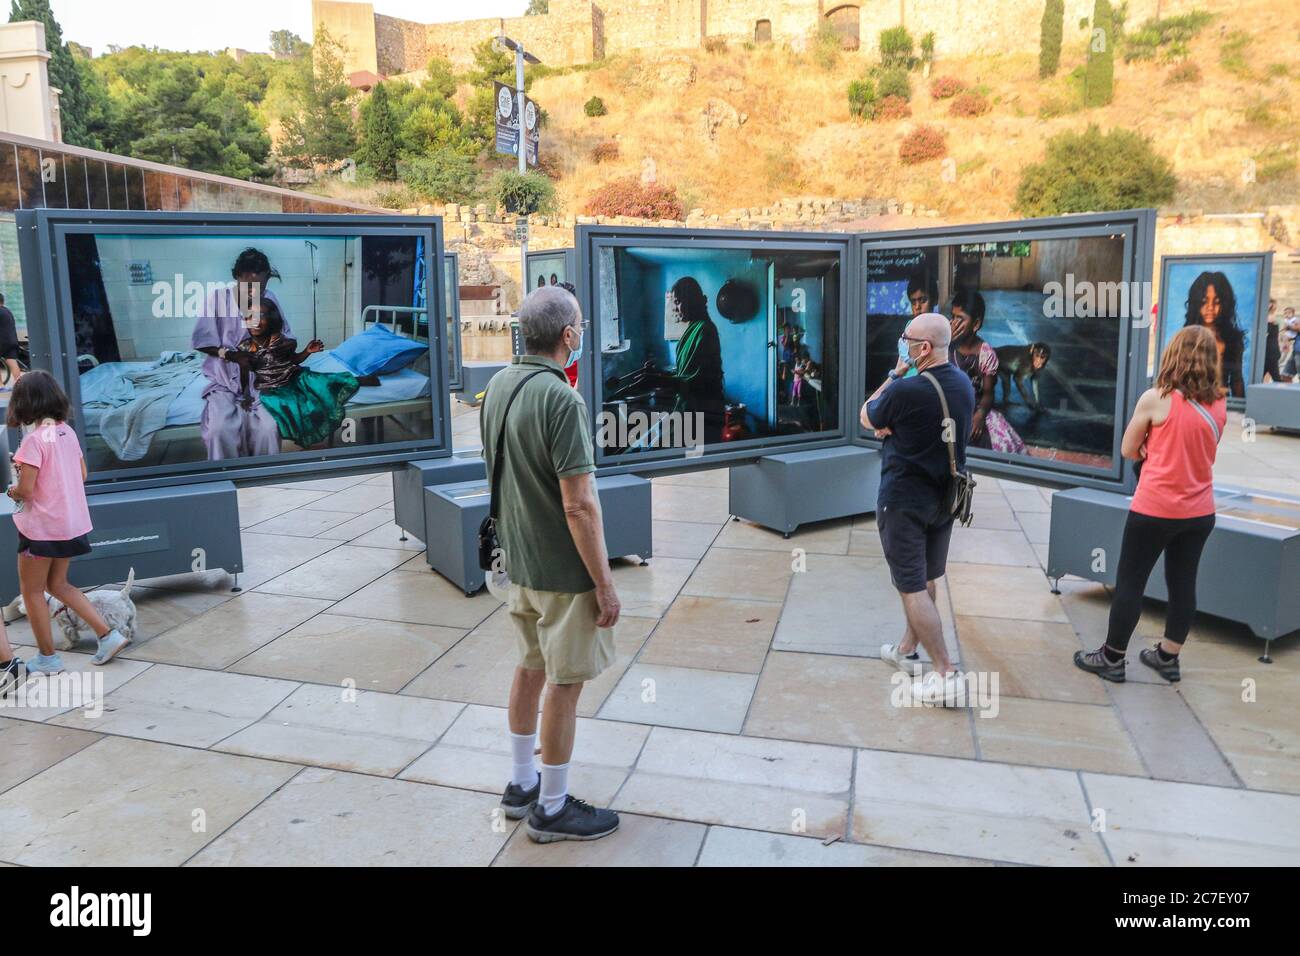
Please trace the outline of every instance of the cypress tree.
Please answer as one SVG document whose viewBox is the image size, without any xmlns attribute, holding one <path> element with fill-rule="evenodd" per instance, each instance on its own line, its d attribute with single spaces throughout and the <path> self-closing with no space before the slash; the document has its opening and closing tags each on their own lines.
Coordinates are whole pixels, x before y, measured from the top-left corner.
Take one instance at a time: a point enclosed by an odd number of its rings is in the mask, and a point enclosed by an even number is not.
<svg viewBox="0 0 1300 956">
<path fill-rule="evenodd" d="M 1064 0 L 1047 0 L 1041 22 L 1039 72 L 1040 79 L 1055 75 L 1059 66 L 1063 38 L 1065 9 Z"/>
<path fill-rule="evenodd" d="M 360 160 L 368 165 L 380 180 L 392 181 L 397 179 L 397 163 L 399 152 L 399 127 L 396 115 L 385 84 L 381 82 L 375 86 L 365 107 L 360 146 Z"/>
<path fill-rule="evenodd" d="M 1085 76 L 1085 105 L 1089 107 L 1101 106 L 1110 103 L 1113 97 L 1114 49 L 1115 35 L 1112 10 L 1109 0 L 1096 0 L 1092 22 L 1092 33 Z"/>
</svg>

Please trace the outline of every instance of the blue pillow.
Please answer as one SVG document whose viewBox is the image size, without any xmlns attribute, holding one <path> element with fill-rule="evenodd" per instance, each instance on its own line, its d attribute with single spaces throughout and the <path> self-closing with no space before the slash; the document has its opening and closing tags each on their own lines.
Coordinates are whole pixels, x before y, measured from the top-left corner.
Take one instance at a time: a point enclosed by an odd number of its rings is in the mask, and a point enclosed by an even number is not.
<svg viewBox="0 0 1300 956">
<path fill-rule="evenodd" d="M 332 355 L 358 376 L 387 374 L 407 367 L 428 350 L 428 345 L 396 334 L 381 325 L 372 325 L 360 334 L 353 336 L 332 350 Z"/>
</svg>

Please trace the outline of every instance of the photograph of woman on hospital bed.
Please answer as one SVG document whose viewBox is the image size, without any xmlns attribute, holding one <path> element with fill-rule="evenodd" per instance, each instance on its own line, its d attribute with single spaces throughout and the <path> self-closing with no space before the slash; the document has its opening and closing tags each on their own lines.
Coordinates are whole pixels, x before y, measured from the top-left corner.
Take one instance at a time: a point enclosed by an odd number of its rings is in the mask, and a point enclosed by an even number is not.
<svg viewBox="0 0 1300 956">
<path fill-rule="evenodd" d="M 264 238 L 255 246 L 231 245 L 223 237 L 95 236 L 78 253 L 80 273 L 74 286 L 74 308 L 101 315 L 114 349 L 86 355 L 80 380 L 83 428 L 90 470 L 276 455 L 342 443 L 368 444 L 430 437 L 433 429 L 427 320 L 416 320 L 424 308 L 423 281 L 415 239 L 379 237 Z M 199 271 L 218 243 L 229 249 L 226 272 L 233 281 L 214 281 L 194 302 L 162 309 L 121 277 L 126 263 L 148 266 L 163 274 Z M 320 329 L 320 334 L 298 337 L 290 313 L 299 329 Z M 381 275 L 370 263 L 373 259 L 388 263 Z"/>
</svg>

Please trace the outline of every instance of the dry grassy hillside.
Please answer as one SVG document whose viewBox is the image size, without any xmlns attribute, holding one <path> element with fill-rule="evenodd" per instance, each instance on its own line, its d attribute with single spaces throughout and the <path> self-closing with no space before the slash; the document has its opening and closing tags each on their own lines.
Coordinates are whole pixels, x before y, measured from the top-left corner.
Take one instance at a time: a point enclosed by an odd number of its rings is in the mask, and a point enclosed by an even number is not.
<svg viewBox="0 0 1300 956">
<path fill-rule="evenodd" d="M 1070 71 L 1085 61 L 1085 32 L 1068 23 L 1061 68 L 1055 79 L 1038 81 L 1036 54 L 938 61 L 930 76 L 952 76 L 985 89 L 994 108 L 979 118 L 950 117 L 948 101 L 931 100 L 928 80 L 914 72 L 911 118 L 884 122 L 860 122 L 850 116 L 845 88 L 875 61 L 875 53 L 842 55 L 828 68 L 809 55 L 775 47 L 614 58 L 595 68 L 543 78 L 534 85 L 533 96 L 551 115 L 544 141 L 567 211 L 580 213 L 590 192 L 608 179 L 641 174 L 647 160 L 653 161 L 659 182 L 676 185 L 687 206 L 717 213 L 799 195 L 901 199 L 936 207 L 950 220 L 999 217 L 1010 213 L 1021 166 L 1039 159 L 1051 134 L 1092 124 L 1141 130 L 1173 161 L 1182 186 L 1175 207 L 1225 212 L 1300 201 L 1294 169 L 1300 126 L 1300 5 L 1287 0 L 1216 0 L 1205 7 L 1218 15 L 1190 44 L 1190 59 L 1203 71 L 1200 83 L 1169 83 L 1172 64 L 1116 62 L 1114 103 L 1042 120 L 1042 108 L 1071 99 Z M 957 169 L 956 182 L 942 182 L 939 160 L 908 167 L 898 161 L 899 139 L 919 122 L 942 127 Z M 592 147 L 609 140 L 619 143 L 619 159 L 598 164 L 591 159 Z M 604 99 L 609 115 L 589 119 L 582 106 L 594 94 Z M 1242 173 L 1253 159 L 1258 181 L 1245 184 Z M 1249 35 L 1249 43 L 1231 42 L 1235 30 Z"/>
</svg>

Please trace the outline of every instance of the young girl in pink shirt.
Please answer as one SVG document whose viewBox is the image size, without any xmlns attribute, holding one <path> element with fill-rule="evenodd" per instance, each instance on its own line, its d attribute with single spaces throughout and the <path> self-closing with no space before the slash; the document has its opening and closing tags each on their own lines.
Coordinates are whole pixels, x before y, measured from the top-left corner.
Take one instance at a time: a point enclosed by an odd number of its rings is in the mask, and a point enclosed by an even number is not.
<svg viewBox="0 0 1300 956">
<path fill-rule="evenodd" d="M 69 560 L 92 551 L 87 535 L 92 528 L 84 488 L 86 470 L 77 436 L 68 423 L 69 401 L 50 373 L 36 369 L 18 379 L 8 405 L 7 421 L 8 427 L 29 429 L 14 457 L 18 481 L 6 491 L 16 505 L 13 518 L 18 534 L 18 567 L 21 591 L 40 653 L 26 666 L 29 673 L 57 674 L 64 670 L 60 656 L 54 650 L 49 613 L 41 613 L 47 592 L 65 604 L 92 627 L 98 638 L 98 650 L 91 663 L 105 665 L 130 642 L 115 629 L 110 628 L 82 592 L 67 580 Z"/>
</svg>

